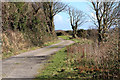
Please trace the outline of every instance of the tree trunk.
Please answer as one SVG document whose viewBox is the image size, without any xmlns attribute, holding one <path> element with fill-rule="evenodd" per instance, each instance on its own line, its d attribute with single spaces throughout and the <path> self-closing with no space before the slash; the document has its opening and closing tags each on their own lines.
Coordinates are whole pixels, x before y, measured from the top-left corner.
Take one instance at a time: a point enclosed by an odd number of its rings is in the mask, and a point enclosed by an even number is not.
<svg viewBox="0 0 120 80">
<path fill-rule="evenodd" d="M 73 34 L 73 38 L 77 38 L 77 34 Z"/>
<path fill-rule="evenodd" d="M 73 38 L 77 38 L 77 28 L 74 26 L 72 26 L 73 32 Z"/>
<path fill-rule="evenodd" d="M 103 41 L 101 33 L 102 33 L 100 29 L 98 29 L 98 44 Z"/>
<path fill-rule="evenodd" d="M 53 9 L 53 2 L 51 2 L 49 6 L 50 8 L 50 17 L 49 15 L 50 21 L 50 28 L 51 34 L 55 35 L 55 31 L 54 28 L 55 30 L 54 26 L 54 22 Z"/>
<path fill-rule="evenodd" d="M 49 28 L 49 24 L 47 22 L 47 26 L 45 27 L 47 27 L 46 31 L 50 34 L 51 33 Z"/>
<path fill-rule="evenodd" d="M 107 28 L 104 28 L 103 31 L 102 38 L 103 36 L 103 41 L 106 42 L 108 41 L 109 34 L 107 33 L 109 32 Z"/>
<path fill-rule="evenodd" d="M 54 34 L 55 36 L 55 30 L 54 21 L 54 17 L 52 15 L 50 18 L 50 30 L 51 34 Z"/>
</svg>

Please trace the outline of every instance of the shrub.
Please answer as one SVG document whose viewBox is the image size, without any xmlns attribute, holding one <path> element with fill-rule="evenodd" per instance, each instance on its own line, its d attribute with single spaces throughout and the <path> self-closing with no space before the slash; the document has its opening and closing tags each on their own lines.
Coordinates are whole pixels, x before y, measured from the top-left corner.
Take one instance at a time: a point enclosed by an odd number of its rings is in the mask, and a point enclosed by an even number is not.
<svg viewBox="0 0 120 80">
<path fill-rule="evenodd" d="M 79 37 L 86 38 L 87 36 L 87 31 L 83 29 L 81 29 L 77 31 L 78 38 Z"/>
<path fill-rule="evenodd" d="M 56 35 L 58 36 L 60 36 L 69 35 L 64 31 L 63 31 L 59 30 L 61 31 L 56 31 Z"/>
</svg>

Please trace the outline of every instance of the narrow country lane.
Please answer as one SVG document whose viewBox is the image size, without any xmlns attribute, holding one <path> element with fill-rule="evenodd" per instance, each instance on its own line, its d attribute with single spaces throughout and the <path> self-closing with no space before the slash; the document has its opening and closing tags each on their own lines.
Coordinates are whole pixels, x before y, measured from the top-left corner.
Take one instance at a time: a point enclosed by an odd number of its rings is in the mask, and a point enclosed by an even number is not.
<svg viewBox="0 0 120 80">
<path fill-rule="evenodd" d="M 36 74 L 37 76 L 38 70 L 39 70 L 43 68 L 50 55 L 54 54 L 55 52 L 60 50 L 62 48 L 75 42 L 68 40 L 62 40 L 61 38 L 61 42 L 50 46 L 46 47 L 31 51 L 20 54 L 12 57 L 8 59 L 2 61 L 2 78 L 34 78 L 35 76 Z"/>
</svg>

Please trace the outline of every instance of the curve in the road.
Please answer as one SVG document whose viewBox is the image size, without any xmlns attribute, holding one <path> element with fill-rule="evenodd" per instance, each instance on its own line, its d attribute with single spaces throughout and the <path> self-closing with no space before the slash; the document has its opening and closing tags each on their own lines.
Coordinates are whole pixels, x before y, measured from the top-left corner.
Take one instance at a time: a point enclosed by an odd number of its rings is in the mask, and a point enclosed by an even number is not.
<svg viewBox="0 0 120 80">
<path fill-rule="evenodd" d="M 2 77 L 5 78 L 34 78 L 37 73 L 38 69 L 42 69 L 43 68 L 45 63 L 48 59 L 50 55 L 55 53 L 55 52 L 60 50 L 62 48 L 75 42 L 68 40 L 62 40 L 61 38 L 61 42 L 50 46 L 46 47 L 31 51 L 20 54 L 12 57 L 3 61 L 2 62 Z"/>
</svg>

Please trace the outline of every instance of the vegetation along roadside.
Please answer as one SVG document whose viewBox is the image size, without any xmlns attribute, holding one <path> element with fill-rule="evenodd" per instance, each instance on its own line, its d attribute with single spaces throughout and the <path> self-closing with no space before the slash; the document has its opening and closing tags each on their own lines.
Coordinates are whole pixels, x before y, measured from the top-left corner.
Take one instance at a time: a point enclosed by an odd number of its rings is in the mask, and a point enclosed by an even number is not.
<svg viewBox="0 0 120 80">
<path fill-rule="evenodd" d="M 98 49 L 98 45 L 94 43 L 93 42 L 93 41 L 85 39 L 73 39 L 67 38 L 71 36 L 60 36 L 60 38 L 63 38 L 68 40 L 72 40 L 76 42 L 72 45 L 66 47 L 62 49 L 50 58 L 52 59 L 50 60 L 49 60 L 42 72 L 41 72 L 37 75 L 36 79 L 51 79 L 55 80 L 60 79 L 75 79 L 84 80 L 89 79 L 87 80 L 96 79 L 94 80 L 98 79 L 102 80 L 109 79 L 115 79 L 115 80 L 119 79 L 119 75 L 117 74 L 119 71 L 119 66 L 118 68 L 119 63 L 117 61 L 118 58 L 112 60 L 110 56 L 111 55 L 105 55 L 106 52 L 112 51 L 111 50 L 106 48 L 106 50 L 102 47 L 106 45 L 101 45 L 99 48 L 101 49 Z M 117 55 L 114 55 L 114 57 L 117 57 Z M 108 46 L 107 44 L 106 46 Z M 109 46 L 108 48 L 110 48 Z M 104 51 L 104 55 L 103 54 Z M 107 56 L 107 58 L 105 57 Z"/>
</svg>

